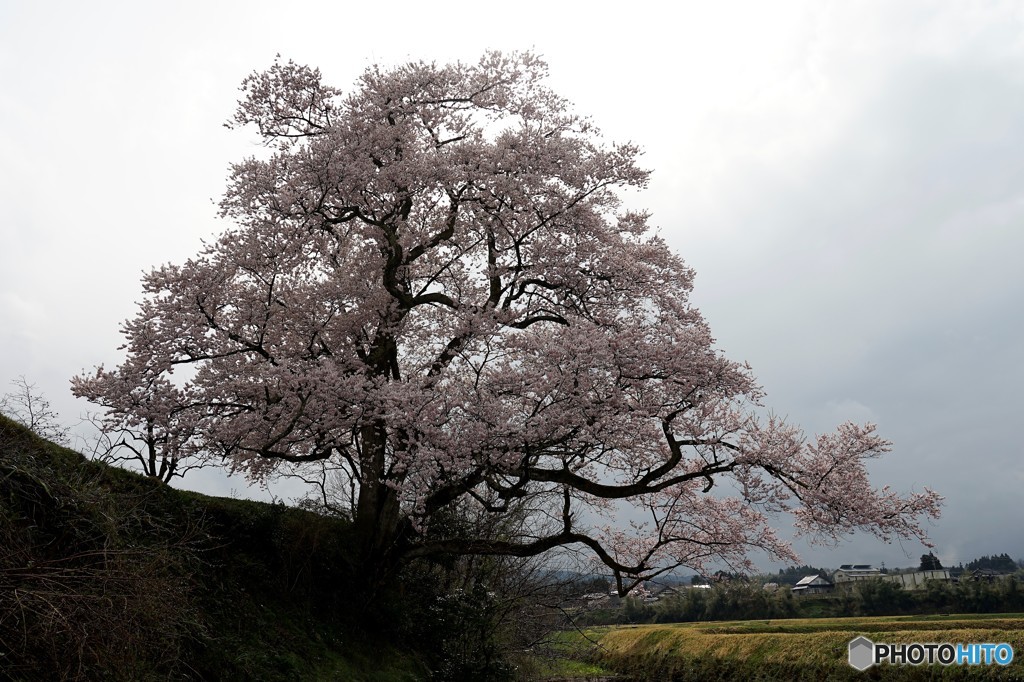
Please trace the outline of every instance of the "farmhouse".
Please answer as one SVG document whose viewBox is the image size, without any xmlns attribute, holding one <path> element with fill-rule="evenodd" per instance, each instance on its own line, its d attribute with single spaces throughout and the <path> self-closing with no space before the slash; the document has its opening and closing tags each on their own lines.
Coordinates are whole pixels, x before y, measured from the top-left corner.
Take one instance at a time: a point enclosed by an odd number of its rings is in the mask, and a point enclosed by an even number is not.
<svg viewBox="0 0 1024 682">
<path fill-rule="evenodd" d="M 882 577 L 880 570 L 870 565 L 858 564 L 859 565 L 847 564 L 840 567 L 833 575 L 833 580 L 836 585 L 840 585 L 844 583 L 851 583 L 864 580 L 876 579 Z"/>
<path fill-rule="evenodd" d="M 909 590 L 923 589 L 926 582 L 933 580 L 947 582 L 951 580 L 950 573 L 947 569 L 943 569 L 884 574 L 877 568 L 863 564 L 848 564 L 840 567 L 833 575 L 833 581 L 837 587 L 852 588 L 854 583 L 867 580 L 879 579 L 885 581 L 897 583 L 902 589 Z"/>
<path fill-rule="evenodd" d="M 797 595 L 814 594 L 831 592 L 835 587 L 834 583 L 816 574 L 807 576 L 798 581 L 792 589 L 792 594 Z"/>
</svg>

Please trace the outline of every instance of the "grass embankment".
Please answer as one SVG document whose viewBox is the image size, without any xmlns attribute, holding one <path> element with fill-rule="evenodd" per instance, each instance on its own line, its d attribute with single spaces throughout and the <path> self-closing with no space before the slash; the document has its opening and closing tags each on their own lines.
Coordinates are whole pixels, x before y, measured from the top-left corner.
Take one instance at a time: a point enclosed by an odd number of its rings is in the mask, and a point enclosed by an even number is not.
<svg viewBox="0 0 1024 682">
<path fill-rule="evenodd" d="M 429 674 L 415 646 L 364 628 L 365 623 L 353 616 L 354 587 L 346 575 L 345 523 L 281 505 L 211 497 L 178 490 L 130 472 L 87 460 L 82 455 L 39 438 L 11 420 L 0 416 L 0 680 L 18 682 L 40 680 L 409 680 L 422 679 Z"/>
<path fill-rule="evenodd" d="M 589 649 L 590 660 L 631 680 L 732 680 L 757 681 L 780 680 L 990 680 L 1024 680 L 1024 659 L 1016 659 L 1008 666 L 903 666 L 879 665 L 859 673 L 847 663 L 848 642 L 860 634 L 876 642 L 895 643 L 926 642 L 1005 642 L 1012 645 L 1016 655 L 1024 656 L 1024 614 L 995 615 L 912 616 L 822 619 L 794 619 L 606 627 L 589 629 L 585 634 L 599 645 Z M 577 634 L 566 636 L 580 646 L 585 638 Z"/>
</svg>

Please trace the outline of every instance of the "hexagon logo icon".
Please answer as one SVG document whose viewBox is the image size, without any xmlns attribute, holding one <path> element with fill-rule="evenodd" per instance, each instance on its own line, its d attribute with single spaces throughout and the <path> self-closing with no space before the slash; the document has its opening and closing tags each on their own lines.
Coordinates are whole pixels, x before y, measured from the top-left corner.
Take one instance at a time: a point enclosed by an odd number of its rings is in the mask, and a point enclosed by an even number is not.
<svg viewBox="0 0 1024 682">
<path fill-rule="evenodd" d="M 872 666 L 874 661 L 874 643 L 870 640 L 863 636 L 860 636 L 850 641 L 848 647 L 848 660 L 850 665 L 859 671 L 863 671 Z"/>
</svg>

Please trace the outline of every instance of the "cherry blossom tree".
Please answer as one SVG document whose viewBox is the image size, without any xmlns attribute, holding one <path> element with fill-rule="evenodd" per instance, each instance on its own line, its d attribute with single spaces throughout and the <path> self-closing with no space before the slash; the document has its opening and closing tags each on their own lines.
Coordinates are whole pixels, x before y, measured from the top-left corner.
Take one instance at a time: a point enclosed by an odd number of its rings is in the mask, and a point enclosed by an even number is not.
<svg viewBox="0 0 1024 682">
<path fill-rule="evenodd" d="M 194 436 L 202 413 L 190 398 L 190 392 L 178 389 L 165 373 L 149 371 L 127 361 L 115 372 L 98 371 L 89 380 L 75 379 L 72 386 L 75 393 L 103 406 L 107 410 L 101 415 L 89 415 L 88 421 L 98 431 L 89 448 L 93 457 L 105 462 L 125 462 L 137 464 L 146 476 L 166 483 L 194 469 L 203 467 L 210 462 L 207 453 Z"/>
<path fill-rule="evenodd" d="M 311 466 L 343 478 L 361 565 L 382 576 L 412 558 L 451 554 L 534 556 L 557 548 L 580 547 L 614 572 L 621 592 L 656 573 L 684 565 L 702 572 L 712 560 L 743 567 L 755 547 L 792 564 L 797 558 L 768 522 L 788 512 L 800 532 L 828 540 L 855 530 L 928 541 L 922 523 L 938 515 L 941 498 L 931 490 L 907 495 L 871 487 L 864 463 L 890 449 L 871 425 L 844 424 L 834 433 L 810 439 L 782 421 L 757 417 L 761 393 L 749 369 L 716 351 L 706 322 L 688 302 L 694 274 L 651 229 L 646 213 L 623 209 L 619 193 L 648 183 L 635 145 L 606 143 L 595 126 L 545 85 L 546 66 L 536 55 L 488 53 L 476 64 L 410 64 L 390 70 L 369 68 L 349 95 L 322 83 L 320 71 L 283 61 L 244 80 L 239 108 L 229 127 L 256 126 L 269 151 L 234 165 L 220 211 L 233 225 L 184 265 L 162 265 L 144 277 L 139 314 L 124 325 L 126 360 L 120 367 L 75 378 L 74 391 L 106 407 L 112 426 L 160 435 L 154 444 L 188 456 L 219 456 L 254 479 Z M 523 520 L 516 531 L 496 536 L 446 532 L 431 522 L 451 513 L 497 517 L 515 511 Z"/>
</svg>

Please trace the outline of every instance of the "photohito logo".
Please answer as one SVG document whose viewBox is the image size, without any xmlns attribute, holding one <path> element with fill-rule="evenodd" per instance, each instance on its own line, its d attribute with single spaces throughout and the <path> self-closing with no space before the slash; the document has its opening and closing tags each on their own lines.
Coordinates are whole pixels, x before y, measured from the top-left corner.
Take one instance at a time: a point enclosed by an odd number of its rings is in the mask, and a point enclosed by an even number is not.
<svg viewBox="0 0 1024 682">
<path fill-rule="evenodd" d="M 960 665 L 1007 665 L 1012 662 L 1014 655 L 1012 646 L 1006 643 L 977 643 L 963 644 L 941 643 L 875 643 L 863 636 L 859 636 L 849 642 L 848 649 L 848 661 L 851 666 L 860 671 L 865 670 L 873 665 L 882 663 L 919 665 L 923 664 Z"/>
</svg>

